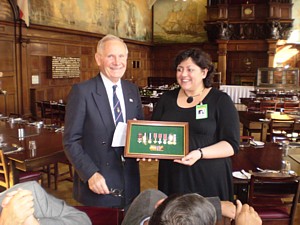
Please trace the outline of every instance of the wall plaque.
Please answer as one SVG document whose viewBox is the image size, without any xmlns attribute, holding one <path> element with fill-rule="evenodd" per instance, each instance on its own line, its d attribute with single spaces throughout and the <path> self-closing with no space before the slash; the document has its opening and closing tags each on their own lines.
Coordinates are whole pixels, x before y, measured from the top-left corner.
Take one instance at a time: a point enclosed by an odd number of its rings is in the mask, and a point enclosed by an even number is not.
<svg viewBox="0 0 300 225">
<path fill-rule="evenodd" d="M 80 57 L 67 57 L 53 56 L 50 58 L 50 62 L 51 66 L 50 65 L 51 71 L 51 78 L 55 79 L 58 78 L 75 78 L 80 77 Z"/>
</svg>

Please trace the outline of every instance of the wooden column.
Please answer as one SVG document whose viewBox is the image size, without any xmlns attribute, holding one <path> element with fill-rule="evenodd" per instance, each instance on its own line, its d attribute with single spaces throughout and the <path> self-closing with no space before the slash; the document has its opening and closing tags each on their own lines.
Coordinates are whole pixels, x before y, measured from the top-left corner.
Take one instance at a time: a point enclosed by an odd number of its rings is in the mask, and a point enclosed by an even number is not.
<svg viewBox="0 0 300 225">
<path fill-rule="evenodd" d="M 268 67 L 274 67 L 274 60 L 276 52 L 277 40 L 268 39 L 267 41 L 268 45 Z"/>
<path fill-rule="evenodd" d="M 227 48 L 228 40 L 217 40 L 218 46 L 218 72 L 221 72 L 221 82 L 222 84 L 226 84 L 226 80 L 227 60 Z"/>
</svg>

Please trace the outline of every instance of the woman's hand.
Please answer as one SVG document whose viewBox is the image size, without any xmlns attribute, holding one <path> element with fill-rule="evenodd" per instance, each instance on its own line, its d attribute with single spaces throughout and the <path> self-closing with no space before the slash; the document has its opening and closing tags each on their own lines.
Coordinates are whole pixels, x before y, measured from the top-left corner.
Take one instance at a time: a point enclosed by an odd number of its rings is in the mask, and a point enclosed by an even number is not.
<svg viewBox="0 0 300 225">
<path fill-rule="evenodd" d="M 194 150 L 192 151 L 187 155 L 180 160 L 174 160 L 174 162 L 189 166 L 191 166 L 197 161 L 201 158 L 201 154 L 199 150 Z"/>
</svg>

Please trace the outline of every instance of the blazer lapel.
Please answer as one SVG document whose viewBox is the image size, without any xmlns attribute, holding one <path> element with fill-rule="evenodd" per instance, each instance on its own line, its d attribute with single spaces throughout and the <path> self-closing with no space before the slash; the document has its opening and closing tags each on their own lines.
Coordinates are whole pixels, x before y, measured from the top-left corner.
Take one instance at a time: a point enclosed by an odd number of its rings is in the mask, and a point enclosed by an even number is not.
<svg viewBox="0 0 300 225">
<path fill-rule="evenodd" d="M 122 82 L 121 80 L 122 84 L 122 88 L 124 99 L 126 110 L 126 119 L 129 120 L 134 118 L 136 108 L 131 106 L 135 105 L 134 104 L 136 100 L 136 97 L 129 87 L 128 87 L 126 82 Z"/>
<path fill-rule="evenodd" d="M 109 103 L 108 98 L 103 81 L 100 75 L 98 75 L 95 80 L 96 84 L 96 92 L 92 92 L 95 103 L 96 104 L 103 122 L 103 123 L 107 129 L 115 129 L 115 125 L 113 119 L 112 114 Z"/>
</svg>

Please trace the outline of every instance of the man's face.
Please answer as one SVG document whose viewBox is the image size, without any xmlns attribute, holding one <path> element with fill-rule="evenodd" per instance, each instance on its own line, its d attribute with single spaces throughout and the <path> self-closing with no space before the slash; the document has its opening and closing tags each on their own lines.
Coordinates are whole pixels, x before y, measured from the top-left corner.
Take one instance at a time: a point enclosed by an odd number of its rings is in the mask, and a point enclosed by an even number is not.
<svg viewBox="0 0 300 225">
<path fill-rule="evenodd" d="M 125 44 L 119 41 L 115 40 L 112 40 L 105 42 L 103 48 L 99 52 L 95 54 L 95 58 L 98 66 L 99 66 L 100 72 L 104 74 L 110 80 L 115 83 L 120 79 L 121 79 L 125 72 L 127 64 L 127 56 Z"/>
</svg>

